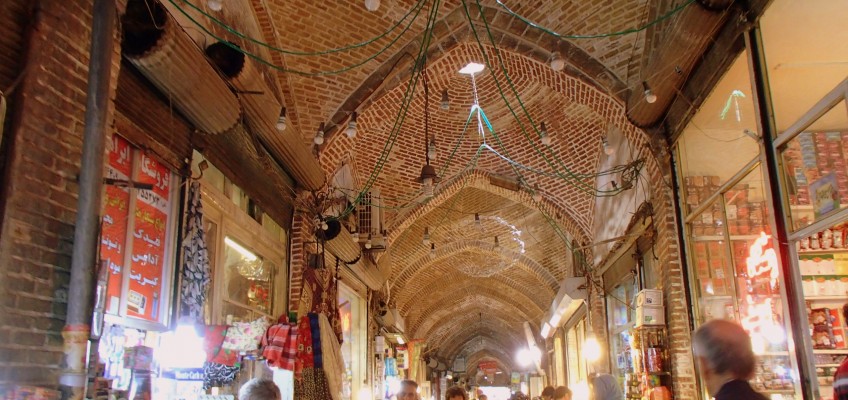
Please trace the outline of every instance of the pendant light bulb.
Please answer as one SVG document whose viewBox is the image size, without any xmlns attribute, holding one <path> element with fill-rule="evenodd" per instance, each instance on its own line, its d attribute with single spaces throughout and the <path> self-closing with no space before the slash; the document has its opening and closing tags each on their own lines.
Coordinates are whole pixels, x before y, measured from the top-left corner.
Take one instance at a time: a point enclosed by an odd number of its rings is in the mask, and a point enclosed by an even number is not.
<svg viewBox="0 0 848 400">
<path fill-rule="evenodd" d="M 367 249 L 371 249 L 373 245 L 372 240 L 372 236 L 369 232 L 367 240 L 364 246 Z"/>
<path fill-rule="evenodd" d="M 367 10 L 373 12 L 379 9 L 381 2 L 380 0 L 364 0 L 364 4 Z"/>
<path fill-rule="evenodd" d="M 329 227 L 326 221 L 322 221 L 321 224 L 321 229 L 324 231 L 328 230 Z"/>
<path fill-rule="evenodd" d="M 281 132 L 285 131 L 286 127 L 286 109 L 287 108 L 283 107 L 280 112 L 279 118 L 278 119 L 276 123 L 276 129 Z"/>
<path fill-rule="evenodd" d="M 562 58 L 560 52 L 554 52 L 551 54 L 550 65 L 551 69 L 557 72 L 562 71 L 565 67 L 565 62 Z"/>
<path fill-rule="evenodd" d="M 425 197 L 431 197 L 434 195 L 433 180 L 432 178 L 424 178 L 422 181 L 422 185 L 423 193 Z"/>
<path fill-rule="evenodd" d="M 322 145 L 324 142 L 324 130 L 325 126 L 323 122 L 320 125 L 315 137 L 314 138 L 314 143 L 318 145 Z"/>
<path fill-rule="evenodd" d="M 482 228 L 482 225 L 481 220 L 479 214 L 480 213 L 475 213 L 475 224 L 478 228 Z"/>
<path fill-rule="evenodd" d="M 424 230 L 422 242 L 425 245 L 423 246 L 427 246 L 431 243 L 430 240 L 429 227 L 425 227 Z"/>
<path fill-rule="evenodd" d="M 551 144 L 551 139 L 549 135 L 548 134 L 546 127 L 545 122 L 541 122 L 539 129 L 540 131 L 540 140 L 543 146 L 550 146 Z"/>
<path fill-rule="evenodd" d="M 428 158 L 431 160 L 435 160 L 437 156 L 437 150 L 436 146 L 435 141 L 434 139 L 431 139 L 429 144 L 428 147 Z"/>
<path fill-rule="evenodd" d="M 447 110 L 450 108 L 450 104 L 449 100 L 448 91 L 449 90 L 445 89 L 442 92 L 441 98 L 441 102 L 440 106 L 442 110 Z"/>
<path fill-rule="evenodd" d="M 499 240 L 498 236 L 495 236 L 494 239 L 494 250 L 496 250 L 500 249 Z"/>
<path fill-rule="evenodd" d="M 207 5 L 211 11 L 221 11 L 223 7 L 223 0 L 209 0 L 207 1 Z"/>
<path fill-rule="evenodd" d="M 351 114 L 351 118 L 346 129 L 346 134 L 349 138 L 353 138 L 356 136 L 357 132 L 357 114 L 358 113 L 354 112 Z"/>
<path fill-rule="evenodd" d="M 436 254 L 435 244 L 431 242 L 430 246 L 430 250 L 429 254 L 430 258 L 435 258 Z"/>
<path fill-rule="evenodd" d="M 647 103 L 652 104 L 656 102 L 658 98 L 657 97 L 653 92 L 647 82 L 648 81 L 643 81 L 643 84 L 645 99 Z"/>
<path fill-rule="evenodd" d="M 602 140 L 602 144 L 603 150 L 606 155 L 611 156 L 615 154 L 616 150 L 615 148 L 610 145 L 607 138 L 603 136 Z"/>
</svg>

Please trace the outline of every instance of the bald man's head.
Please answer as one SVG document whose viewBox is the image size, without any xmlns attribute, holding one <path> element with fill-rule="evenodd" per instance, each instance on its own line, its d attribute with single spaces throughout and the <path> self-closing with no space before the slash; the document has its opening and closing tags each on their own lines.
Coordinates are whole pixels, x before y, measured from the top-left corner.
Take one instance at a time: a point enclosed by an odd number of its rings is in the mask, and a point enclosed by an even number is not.
<svg viewBox="0 0 848 400">
<path fill-rule="evenodd" d="M 752 349 L 750 336 L 744 330 L 741 325 L 731 321 L 723 320 L 712 320 L 701 326 L 695 333 L 693 339 L 693 350 L 696 357 L 700 357 L 713 374 L 723 374 L 727 373 L 738 379 L 750 379 L 754 372 L 756 360 Z"/>
</svg>

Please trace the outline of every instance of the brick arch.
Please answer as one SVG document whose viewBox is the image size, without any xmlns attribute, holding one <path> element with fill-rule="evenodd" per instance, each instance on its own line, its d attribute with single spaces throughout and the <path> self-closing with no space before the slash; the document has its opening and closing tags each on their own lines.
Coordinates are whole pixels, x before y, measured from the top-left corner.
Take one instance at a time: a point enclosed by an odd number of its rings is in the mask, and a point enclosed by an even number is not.
<svg viewBox="0 0 848 400">
<path fill-rule="evenodd" d="M 527 301 L 525 307 L 541 309 L 548 307 L 556 292 L 551 291 L 540 291 L 538 287 L 523 284 L 510 277 L 504 272 L 488 278 L 470 278 L 466 275 L 453 269 L 450 265 L 441 264 L 426 270 L 429 275 L 415 278 L 408 286 L 392 288 L 393 292 L 400 293 L 396 300 L 398 305 L 401 310 L 409 309 L 409 303 L 416 301 L 423 296 L 438 298 L 442 297 L 441 293 L 449 292 L 455 286 L 462 285 L 461 281 L 474 280 L 489 286 L 492 290 L 506 291 L 519 294 L 515 301 Z"/>
<path fill-rule="evenodd" d="M 507 326 L 498 326 L 492 329 L 491 325 L 487 326 L 480 323 L 474 323 L 467 326 L 446 336 L 439 346 L 444 356 L 448 359 L 453 360 L 466 349 L 472 348 L 470 350 L 486 348 L 485 343 L 480 345 L 480 337 L 484 338 L 488 337 L 499 342 L 498 348 L 503 349 L 508 354 L 517 351 L 519 348 L 526 347 L 526 341 L 522 335 L 513 334 L 511 329 L 510 331 Z"/>
<path fill-rule="evenodd" d="M 397 239 L 420 218 L 448 202 L 464 188 L 473 188 L 480 189 L 520 204 L 533 204 L 536 208 L 550 216 L 560 225 L 564 227 L 566 233 L 581 240 L 588 240 L 590 233 L 581 229 L 575 221 L 570 218 L 566 208 L 562 205 L 545 196 L 540 202 L 533 201 L 531 194 L 524 190 L 514 191 L 493 185 L 490 180 L 492 174 L 486 171 L 478 169 L 472 169 L 462 174 L 454 177 L 449 181 L 439 185 L 433 197 L 417 207 L 408 209 L 403 213 L 398 214 L 389 226 L 389 242 L 393 243 Z"/>
<path fill-rule="evenodd" d="M 514 304 L 482 295 L 477 294 L 476 296 L 469 296 L 446 303 L 436 311 L 428 314 L 414 327 L 410 327 L 410 332 L 414 332 L 414 337 L 419 338 L 428 338 L 431 330 L 448 320 L 448 317 L 455 315 L 463 315 L 467 317 L 472 317 L 483 313 L 490 314 L 495 310 L 499 313 L 506 313 L 510 317 L 503 317 L 502 319 L 512 324 L 519 324 L 531 318 L 522 312 Z"/>
<path fill-rule="evenodd" d="M 452 357 L 443 356 L 452 367 L 457 357 L 466 356 L 466 371 L 468 371 L 469 366 L 476 366 L 476 364 L 469 363 L 473 355 L 485 355 L 493 358 L 497 358 L 502 366 L 506 366 L 506 370 L 510 372 L 517 369 L 513 359 L 515 355 L 509 354 L 508 347 L 502 340 L 486 335 L 481 335 L 478 337 L 472 337 L 462 343 L 459 348 L 462 350 Z M 480 362 L 478 358 L 474 363 Z M 472 356 L 467 356 L 469 352 Z"/>
<path fill-rule="evenodd" d="M 470 293 L 478 293 L 490 298 L 510 304 L 517 312 L 523 320 L 537 320 L 545 310 L 536 306 L 531 310 L 527 310 L 524 306 L 529 299 L 520 301 L 521 294 L 497 290 L 491 287 L 482 285 L 473 281 L 469 280 L 438 297 L 434 296 L 429 296 L 421 301 L 416 302 L 409 311 L 406 322 L 411 332 L 416 332 L 416 337 L 422 337 L 418 332 L 426 332 L 438 321 L 433 316 L 445 309 L 445 299 L 457 299 Z"/>
<path fill-rule="evenodd" d="M 480 240 L 459 240 L 441 245 L 436 249 L 436 257 L 432 259 L 428 253 L 409 263 L 399 271 L 393 272 L 394 278 L 390 281 L 392 286 L 403 288 L 419 273 L 432 265 L 450 259 L 458 253 L 462 253 L 470 251 L 479 252 L 497 257 L 504 256 L 503 258 L 515 260 L 517 265 L 522 269 L 531 274 L 541 287 L 554 291 L 558 288 L 559 284 L 552 274 L 534 260 L 513 250 L 503 250 L 497 253 L 491 249 L 491 243 Z"/>
<path fill-rule="evenodd" d="M 459 328 L 450 326 L 435 330 L 432 337 L 428 339 L 429 346 L 437 348 L 439 354 L 443 355 L 446 359 L 453 360 L 462 348 L 472 341 L 487 337 L 498 343 L 500 348 L 509 349 L 517 349 L 521 346 L 523 336 L 517 334 L 501 325 L 491 321 L 466 323 L 460 320 L 453 323 L 462 324 Z"/>
<path fill-rule="evenodd" d="M 563 73 L 570 75 L 588 85 L 610 94 L 621 104 L 626 103 L 627 87 L 614 72 L 610 71 L 603 63 L 594 58 L 579 46 L 566 39 L 561 39 L 539 33 L 499 8 L 484 5 L 483 9 L 494 40 L 500 49 L 517 53 L 542 64 L 547 63 L 553 51 L 558 51 L 569 61 Z M 386 60 L 361 82 L 339 106 L 330 119 L 329 129 L 332 133 L 327 137 L 328 141 L 339 132 L 335 127 L 348 119 L 350 112 L 367 107 L 369 100 L 382 95 L 407 81 L 411 73 L 413 62 L 407 55 L 416 53 L 418 45 L 423 38 L 423 32 L 413 38 L 393 56 Z M 448 53 L 456 46 L 473 39 L 472 32 L 463 9 L 460 5 L 437 21 L 427 55 L 427 60 L 436 60 Z M 471 5 L 469 12 L 483 43 L 490 43 L 488 36 L 481 31 L 483 23 L 480 13 L 476 6 Z"/>
</svg>

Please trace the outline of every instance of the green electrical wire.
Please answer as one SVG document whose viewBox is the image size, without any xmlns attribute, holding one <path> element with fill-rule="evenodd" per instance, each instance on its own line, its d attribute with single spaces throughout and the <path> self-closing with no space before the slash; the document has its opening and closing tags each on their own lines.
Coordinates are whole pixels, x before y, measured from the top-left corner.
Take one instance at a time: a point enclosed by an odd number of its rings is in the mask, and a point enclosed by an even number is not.
<svg viewBox="0 0 848 400">
<path fill-rule="evenodd" d="M 318 76 L 325 76 L 341 74 L 357 68 L 374 59 L 385 52 L 401 38 L 409 30 L 421 11 L 424 3 L 418 3 L 422 6 L 417 7 L 415 16 L 397 36 L 376 53 L 357 63 L 337 70 L 312 72 L 286 68 L 277 65 L 272 62 L 266 60 L 260 56 L 246 50 L 215 34 L 195 19 L 185 10 L 176 3 L 177 0 L 169 0 L 171 4 L 181 12 L 185 17 L 202 31 L 218 41 L 268 67 L 281 72 L 313 77 Z"/>
<path fill-rule="evenodd" d="M 689 0 L 665 14 L 650 22 L 640 27 L 627 29 L 609 33 L 581 35 L 565 35 L 557 33 L 542 26 L 518 14 L 509 8 L 500 0 L 496 0 L 497 4 L 509 14 L 534 28 L 561 39 L 589 39 L 610 37 L 626 35 L 643 31 L 667 19 L 681 11 L 688 6 L 696 1 L 694 0 Z"/>
<path fill-rule="evenodd" d="M 231 26 L 213 16 L 193 3 L 187 0 L 178 0 L 180 1 L 232 34 L 238 37 L 273 51 L 289 55 L 298 56 L 313 56 L 330 54 L 360 48 L 369 45 L 385 37 L 392 32 L 418 8 L 427 0 L 421 0 L 408 11 L 402 17 L 398 22 L 393 25 L 386 31 L 377 36 L 362 42 L 335 48 L 310 52 L 304 52 L 284 49 L 276 47 L 267 43 L 246 35 L 240 32 Z M 174 4 L 173 0 L 170 2 Z"/>
</svg>

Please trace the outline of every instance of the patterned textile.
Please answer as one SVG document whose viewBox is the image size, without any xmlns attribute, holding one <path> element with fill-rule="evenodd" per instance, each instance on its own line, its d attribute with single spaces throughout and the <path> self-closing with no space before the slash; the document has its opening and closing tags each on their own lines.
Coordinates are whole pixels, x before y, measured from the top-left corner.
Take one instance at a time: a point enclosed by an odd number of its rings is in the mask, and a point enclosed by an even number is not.
<svg viewBox="0 0 848 400">
<path fill-rule="evenodd" d="M 228 325 L 211 325 L 204 328 L 204 334 L 203 347 L 207 356 L 206 361 L 214 363 L 221 364 L 228 366 L 234 366 L 238 358 L 238 351 L 223 349 L 222 345 L 228 329 Z"/>
<path fill-rule="evenodd" d="M 298 327 L 297 346 L 297 354 L 295 368 L 295 380 L 302 380 L 302 373 L 304 370 L 314 368 L 313 344 L 312 335 L 312 331 L 310 325 L 310 320 L 308 316 L 304 316 L 299 319 Z"/>
<path fill-rule="evenodd" d="M 269 366 L 291 371 L 295 370 L 295 363 L 297 355 L 297 333 L 298 329 L 297 325 L 284 323 L 271 326 L 263 341 L 263 357 L 265 357 Z"/>
<path fill-rule="evenodd" d="M 343 343 L 342 329 L 338 305 L 338 289 L 332 268 L 305 268 L 302 280 L 303 286 L 299 302 L 298 313 L 298 318 L 304 317 L 310 312 L 327 315 L 339 342 Z"/>
<path fill-rule="evenodd" d="M 249 351 L 257 349 L 269 325 L 268 321 L 263 316 L 253 322 L 238 322 L 233 324 L 228 330 L 222 347 L 225 349 L 243 351 Z"/>
<path fill-rule="evenodd" d="M 214 386 L 222 386 L 230 384 L 235 380 L 240 369 L 239 367 L 232 367 L 220 364 L 208 362 L 205 362 L 203 367 L 204 373 L 204 378 L 203 387 L 205 391 Z"/>
<path fill-rule="evenodd" d="M 187 220 L 182 244 L 183 256 L 181 272 L 180 297 L 180 315 L 193 322 L 202 324 L 204 320 L 203 308 L 210 284 L 210 268 L 203 224 L 203 215 L 200 186 L 199 182 L 192 182 L 189 189 L 188 199 Z"/>
<path fill-rule="evenodd" d="M 345 367 L 343 358 L 342 358 L 340 345 L 332 331 L 332 328 L 328 319 L 325 314 L 319 314 L 320 337 L 322 344 L 323 366 L 330 393 L 334 400 L 341 400 L 341 395 L 343 387 L 343 376 L 345 373 Z"/>
<path fill-rule="evenodd" d="M 294 389 L 294 398 L 301 400 L 332 400 L 333 398 L 330 392 L 324 371 L 320 369 L 312 368 L 305 368 L 302 372 L 302 379 L 295 380 Z"/>
<path fill-rule="evenodd" d="M 319 322 L 318 321 L 318 314 L 314 313 L 309 313 L 308 315 L 311 331 L 314 364 L 315 368 L 323 368 L 323 356 L 321 335 Z"/>
</svg>

